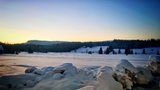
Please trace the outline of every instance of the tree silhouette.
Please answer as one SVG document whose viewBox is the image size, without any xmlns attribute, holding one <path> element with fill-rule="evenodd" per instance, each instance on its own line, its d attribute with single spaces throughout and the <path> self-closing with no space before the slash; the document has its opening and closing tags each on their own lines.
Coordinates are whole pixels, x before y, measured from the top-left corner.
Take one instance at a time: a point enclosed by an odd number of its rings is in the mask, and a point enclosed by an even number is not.
<svg viewBox="0 0 160 90">
<path fill-rule="evenodd" d="M 99 54 L 103 54 L 103 51 L 101 46 L 98 52 Z"/>
<path fill-rule="evenodd" d="M 4 53 L 3 52 L 3 48 L 1 44 L 0 46 L 0 54 Z"/>
<path fill-rule="evenodd" d="M 113 47 L 112 46 L 108 46 L 110 47 L 107 49 L 109 49 L 109 53 L 113 51 Z"/>
<path fill-rule="evenodd" d="M 131 49 L 129 54 L 133 54 L 133 50 Z"/>
<path fill-rule="evenodd" d="M 160 55 L 160 52 L 158 51 L 157 50 L 157 55 Z"/>
<path fill-rule="evenodd" d="M 118 53 L 119 54 L 121 54 L 121 50 L 119 48 Z"/>
<path fill-rule="evenodd" d="M 146 54 L 145 49 L 143 49 L 142 54 Z"/>
<path fill-rule="evenodd" d="M 135 49 L 151 47 L 160 47 L 160 39 L 156 39 L 142 40 L 116 40 L 116 39 L 112 41 L 93 42 L 65 42 L 53 44 L 44 45 L 23 43 L 19 44 L 14 44 L 4 43 L 0 42 L 0 45 L 4 46 L 3 47 L 3 51 L 2 49 L 1 53 L 8 54 L 14 54 L 20 52 L 31 52 L 29 53 L 36 52 L 46 52 L 44 53 L 49 52 L 69 52 L 85 46 L 85 47 L 102 46 L 110 46 L 108 47 L 109 49 L 109 53 L 113 51 L 113 49 L 119 48 L 120 49 L 124 49 L 128 47 L 133 49 L 133 48 Z M 104 54 L 108 54 L 108 49 L 107 51 L 106 49 L 107 53 Z M 156 55 L 156 52 L 155 53 Z"/>
<path fill-rule="evenodd" d="M 111 53 L 110 52 L 108 47 L 107 47 L 104 53 L 107 54 Z"/>
<path fill-rule="evenodd" d="M 113 52 L 112 50 L 113 54 L 117 54 L 113 49 Z"/>
<path fill-rule="evenodd" d="M 130 54 L 130 48 L 129 47 L 125 49 L 125 53 L 126 55 Z"/>
</svg>

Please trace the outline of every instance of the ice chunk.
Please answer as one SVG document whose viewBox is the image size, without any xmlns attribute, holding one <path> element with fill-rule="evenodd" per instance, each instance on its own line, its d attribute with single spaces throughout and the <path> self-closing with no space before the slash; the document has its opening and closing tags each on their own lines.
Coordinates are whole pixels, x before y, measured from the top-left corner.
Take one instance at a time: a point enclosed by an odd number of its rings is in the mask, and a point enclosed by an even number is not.
<svg viewBox="0 0 160 90">
<path fill-rule="evenodd" d="M 137 70 L 128 60 L 124 59 L 123 58 L 117 66 L 116 66 L 115 70 L 119 72 L 126 73 L 128 71 L 130 71 L 132 73 L 136 73 L 137 71 Z"/>
<path fill-rule="evenodd" d="M 28 73 L 27 74 L 17 75 L 4 76 L 0 77 L 0 85 L 5 86 L 7 86 L 7 88 L 12 90 L 17 89 L 23 88 L 26 87 L 31 87 L 38 83 L 39 81 L 37 79 L 38 76 L 36 74 Z"/>
<path fill-rule="evenodd" d="M 87 86 L 83 87 L 77 90 L 96 90 L 95 86 Z"/>
<path fill-rule="evenodd" d="M 134 82 L 135 76 L 137 72 L 137 70 L 128 60 L 122 59 L 118 65 L 117 65 L 115 69 L 115 72 L 114 76 L 116 80 L 117 78 L 117 81 L 121 83 L 123 85 L 123 89 L 124 88 L 128 90 L 131 90 Z"/>
<path fill-rule="evenodd" d="M 46 73 L 50 71 L 53 71 L 54 67 L 43 67 L 41 70 Z"/>
<path fill-rule="evenodd" d="M 119 82 L 115 81 L 113 77 L 112 76 L 112 72 L 100 72 L 97 77 L 98 82 L 99 82 L 97 86 L 97 90 L 123 90 L 122 86 Z M 109 70 L 106 71 L 110 71 L 110 67 Z"/>
<path fill-rule="evenodd" d="M 53 75 L 53 79 L 58 80 L 64 77 L 63 76 L 63 75 L 59 73 L 57 73 Z"/>
<path fill-rule="evenodd" d="M 63 74 L 67 77 L 68 76 L 72 76 L 76 74 L 78 73 L 76 72 L 78 72 L 76 67 L 72 65 L 74 64 L 71 63 L 65 63 L 59 66 L 55 67 L 54 71 L 57 70 L 64 70 L 64 73 Z"/>
<path fill-rule="evenodd" d="M 43 71 L 39 69 L 36 69 L 32 72 L 35 74 L 40 75 L 44 75 L 44 72 Z"/>
<path fill-rule="evenodd" d="M 109 73 L 113 75 L 113 71 L 112 67 L 107 66 L 103 66 L 99 68 L 97 74 L 99 74 L 101 72 L 105 72 Z"/>
<path fill-rule="evenodd" d="M 31 73 L 38 68 L 35 67 L 30 67 L 26 69 L 25 72 L 26 73 Z"/>
<path fill-rule="evenodd" d="M 97 73 L 98 70 L 100 66 L 87 66 L 89 67 L 85 67 L 78 69 L 79 74 L 80 73 L 82 73 L 82 72 L 91 77 L 96 77 Z"/>
<path fill-rule="evenodd" d="M 160 74 L 160 56 L 156 55 L 151 55 L 149 58 L 149 60 L 147 64 L 147 67 L 153 72 L 151 73 Z"/>
<path fill-rule="evenodd" d="M 144 85 L 148 84 L 153 78 L 151 73 L 150 70 L 149 70 L 146 68 L 141 67 L 137 67 L 138 73 L 136 75 L 136 79 L 137 77 L 136 82 L 137 84 Z"/>
</svg>

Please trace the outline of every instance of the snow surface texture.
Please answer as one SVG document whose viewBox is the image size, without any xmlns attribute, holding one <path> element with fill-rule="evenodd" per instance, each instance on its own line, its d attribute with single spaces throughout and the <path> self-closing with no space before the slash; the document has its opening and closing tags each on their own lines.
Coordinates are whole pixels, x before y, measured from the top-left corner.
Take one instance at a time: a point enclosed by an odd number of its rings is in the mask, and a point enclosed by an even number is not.
<svg viewBox="0 0 160 90">
<path fill-rule="evenodd" d="M 159 87 L 160 79 L 160 75 L 153 76 L 155 75 L 151 73 L 151 70 L 147 67 L 151 67 L 149 65 L 146 67 L 136 67 L 129 62 L 128 60 L 122 59 L 116 67 L 114 70 L 112 67 L 107 66 L 103 66 L 101 67 L 95 66 L 79 68 L 75 67 L 73 64 L 69 63 L 65 63 L 61 65 L 54 67 L 46 67 L 41 69 L 32 67 L 33 68 L 30 68 L 26 69 L 26 74 L 8 76 L 4 76 L 0 77 L 0 90 L 6 90 L 10 89 L 13 90 L 17 89 L 28 90 L 78 90 L 76 89 L 83 90 L 137 90 L 137 89 L 138 88 L 142 88 L 138 90 L 160 90 L 160 85 Z M 158 65 L 160 64 L 159 62 L 160 56 L 151 56 L 151 57 L 148 62 L 152 62 L 159 61 L 155 63 Z M 158 73 L 159 69 L 158 67 L 154 73 Z M 141 86 L 146 85 L 145 88 Z M 155 84 L 153 84 L 149 83 L 151 82 Z"/>
<path fill-rule="evenodd" d="M 102 47 L 103 52 L 104 54 L 104 52 L 108 46 L 94 46 L 96 47 L 90 47 L 92 48 L 88 47 L 82 47 L 78 49 L 72 51 L 70 52 L 82 53 L 86 53 L 90 52 L 94 53 L 98 53 L 98 52 L 100 48 L 101 47 Z M 160 52 L 160 47 L 152 47 L 148 48 L 136 49 L 133 49 L 133 53 L 136 54 L 134 53 L 138 54 L 142 54 L 143 49 L 145 49 L 146 54 L 157 54 L 157 50 L 158 51 Z M 124 54 L 125 49 L 124 51 L 124 49 L 120 49 L 121 50 L 121 54 Z M 119 49 L 114 49 L 114 50 L 117 54 Z M 111 54 L 111 53 L 110 52 L 110 54 Z"/>
<path fill-rule="evenodd" d="M 95 54 L 77 53 L 37 53 L 29 54 L 27 53 L 23 52 L 17 55 L 13 54 L 11 55 L 5 54 L 7 55 L 0 55 L 0 64 L 3 65 L 11 66 L 11 67 L 16 69 L 16 72 L 14 73 L 8 73 L 11 74 L 20 74 L 24 73 L 24 70 L 26 67 L 35 66 L 38 68 L 42 68 L 47 66 L 51 66 L 53 67 L 58 66 L 64 63 L 71 63 L 75 65 L 77 67 L 94 66 L 109 66 L 114 68 L 118 63 L 121 59 L 126 59 L 130 62 L 135 66 L 144 66 L 147 61 L 149 57 L 149 55 L 134 55 L 136 54 L 131 55 L 119 54 L 114 55 L 112 54 L 108 55 L 104 54 Z M 0 68 L 0 72 L 1 70 L 3 68 Z M 5 75 L 5 70 L 4 73 L 3 75 Z M 6 74 L 8 74 L 7 72 Z"/>
<path fill-rule="evenodd" d="M 84 53 L 88 53 L 90 51 L 95 53 L 99 53 L 98 52 L 100 48 L 101 47 L 104 52 L 108 47 L 109 46 L 96 46 L 91 48 L 89 47 L 82 47 L 76 50 L 72 51 L 73 52 Z"/>
</svg>

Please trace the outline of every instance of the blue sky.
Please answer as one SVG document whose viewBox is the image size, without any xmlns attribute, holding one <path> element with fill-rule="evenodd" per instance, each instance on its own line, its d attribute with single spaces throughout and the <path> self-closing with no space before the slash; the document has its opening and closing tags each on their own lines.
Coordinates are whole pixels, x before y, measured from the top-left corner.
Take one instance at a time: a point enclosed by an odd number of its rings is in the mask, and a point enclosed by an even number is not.
<svg viewBox="0 0 160 90">
<path fill-rule="evenodd" d="M 159 38 L 160 32 L 160 2 L 157 0 L 0 0 L 0 41 L 5 42 L 17 43 L 22 42 L 33 39 L 42 40 L 48 40 L 69 41 L 99 41 L 117 39 L 142 39 Z"/>
</svg>

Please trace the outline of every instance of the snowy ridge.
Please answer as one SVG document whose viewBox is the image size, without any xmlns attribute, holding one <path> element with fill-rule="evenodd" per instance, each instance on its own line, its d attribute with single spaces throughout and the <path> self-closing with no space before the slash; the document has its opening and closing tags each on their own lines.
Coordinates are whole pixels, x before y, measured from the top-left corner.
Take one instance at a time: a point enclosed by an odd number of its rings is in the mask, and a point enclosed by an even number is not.
<svg viewBox="0 0 160 90">
<path fill-rule="evenodd" d="M 94 47 L 82 47 L 78 49 L 71 51 L 71 52 L 84 53 L 92 52 L 93 53 L 98 53 L 98 52 L 100 48 L 101 47 L 104 52 L 106 50 L 108 46 L 96 46 Z"/>
<path fill-rule="evenodd" d="M 90 53 L 88 52 L 94 53 L 98 53 L 99 49 L 102 48 L 103 52 L 104 54 L 104 52 L 107 48 L 109 46 L 97 46 L 93 47 L 82 47 L 72 51 L 70 52 L 81 53 Z M 148 54 L 157 54 L 158 50 L 160 53 L 160 47 L 151 47 L 147 48 L 135 49 L 131 49 L 133 50 L 133 54 L 142 54 L 143 50 L 144 49 L 147 55 Z M 121 53 L 122 54 L 124 54 L 125 49 L 120 49 Z M 117 54 L 119 49 L 114 49 L 114 50 Z"/>
</svg>

